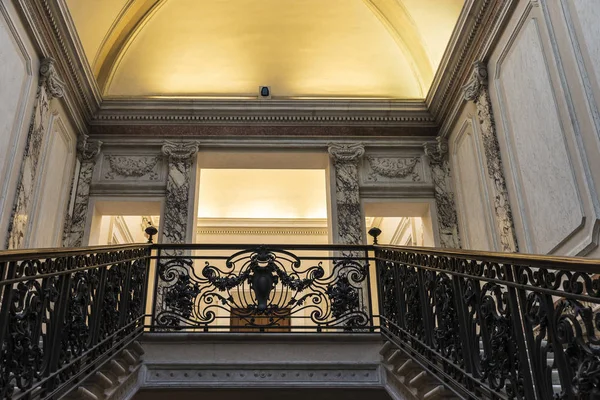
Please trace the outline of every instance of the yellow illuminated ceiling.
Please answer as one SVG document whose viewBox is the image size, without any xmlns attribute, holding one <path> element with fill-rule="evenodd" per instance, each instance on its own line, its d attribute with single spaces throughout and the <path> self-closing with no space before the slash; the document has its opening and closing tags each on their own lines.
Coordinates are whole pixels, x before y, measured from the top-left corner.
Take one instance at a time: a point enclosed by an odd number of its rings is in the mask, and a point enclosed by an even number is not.
<svg viewBox="0 0 600 400">
<path fill-rule="evenodd" d="M 388 98 L 421 99 L 426 95 L 465 0 L 66 0 L 87 58 L 103 94 L 108 97 L 132 97 L 169 96 L 236 98 L 256 97 L 259 85 L 271 86 L 272 96 L 283 98 Z"/>
</svg>

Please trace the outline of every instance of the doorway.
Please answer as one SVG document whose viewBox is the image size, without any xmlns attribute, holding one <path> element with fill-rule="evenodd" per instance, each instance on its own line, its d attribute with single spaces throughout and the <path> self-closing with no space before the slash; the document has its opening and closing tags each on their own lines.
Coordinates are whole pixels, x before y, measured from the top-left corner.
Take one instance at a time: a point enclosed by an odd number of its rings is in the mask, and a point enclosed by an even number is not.
<svg viewBox="0 0 600 400">
<path fill-rule="evenodd" d="M 434 228 L 435 221 L 432 219 L 431 212 L 433 205 L 430 201 L 416 202 L 384 202 L 370 201 L 364 203 L 364 207 L 366 219 L 365 224 L 367 232 L 372 228 L 376 227 L 380 229 L 381 233 L 377 240 L 380 245 L 410 246 L 416 246 L 435 247 L 437 242 L 437 235 Z M 371 236 L 368 240 L 372 241 Z"/>
<path fill-rule="evenodd" d="M 132 199 L 125 200 L 110 198 L 92 198 L 89 205 L 92 210 L 91 225 L 89 231 L 88 244 L 92 246 L 97 245 L 111 245 L 148 242 L 149 238 L 145 231 L 146 227 L 153 226 L 160 232 L 160 217 L 162 206 L 162 200 L 152 201 L 139 201 Z M 159 238 L 153 236 L 153 242 L 157 243 Z"/>
</svg>

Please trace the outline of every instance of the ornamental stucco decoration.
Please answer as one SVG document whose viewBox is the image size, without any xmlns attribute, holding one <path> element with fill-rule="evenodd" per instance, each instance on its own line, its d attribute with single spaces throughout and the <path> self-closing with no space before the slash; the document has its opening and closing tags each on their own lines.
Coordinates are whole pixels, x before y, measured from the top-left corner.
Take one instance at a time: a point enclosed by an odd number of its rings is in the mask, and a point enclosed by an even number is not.
<svg viewBox="0 0 600 400">
<path fill-rule="evenodd" d="M 421 162 L 421 157 L 404 158 L 374 157 L 370 156 L 367 157 L 369 173 L 368 172 L 367 181 L 376 182 L 380 180 L 380 178 L 387 178 L 391 180 L 395 180 L 409 178 L 414 182 L 420 181 L 421 177 L 416 167 Z"/>
<path fill-rule="evenodd" d="M 199 151 L 199 146 L 197 142 L 193 141 L 185 142 L 181 142 L 165 141 L 162 147 L 162 153 L 170 159 L 168 160 L 175 162 L 192 160 L 190 159 Z"/>
<path fill-rule="evenodd" d="M 157 169 L 160 157 L 156 156 L 116 156 L 113 155 L 104 157 L 108 164 L 108 169 L 103 178 L 110 180 L 121 178 L 141 178 L 147 176 L 149 180 L 159 180 L 159 175 Z"/>
<path fill-rule="evenodd" d="M 424 143 L 424 150 L 429 161 L 434 187 L 434 195 L 436 203 L 440 236 L 440 243 L 443 248 L 460 248 L 460 241 L 458 231 L 458 221 L 454 196 L 452 188 L 448 155 L 448 142 L 444 139 L 438 136 L 437 143 Z"/>
<path fill-rule="evenodd" d="M 47 58 L 42 61 L 40 67 L 40 85 L 46 89 L 49 99 L 56 98 L 62 98 L 64 95 L 64 88 L 65 84 L 59 77 L 55 67 L 55 60 L 51 58 Z"/>
<path fill-rule="evenodd" d="M 478 119 L 480 123 L 485 156 L 488 175 L 493 183 L 494 204 L 497 228 L 502 248 L 506 252 L 518 252 L 518 246 L 503 168 L 498 139 L 488 86 L 488 72 L 484 62 L 475 62 L 471 79 L 463 88 L 465 101 L 474 101 L 477 108 Z"/>
<path fill-rule="evenodd" d="M 340 143 L 328 143 L 328 152 L 333 159 L 337 162 L 354 162 L 364 155 L 365 151 L 364 145 L 361 143 L 344 144 Z"/>
<path fill-rule="evenodd" d="M 39 72 L 39 80 L 31 119 L 27 135 L 23 158 L 20 168 L 18 182 L 10 220 L 8 226 L 8 232 L 6 246 L 10 249 L 22 248 L 27 245 L 29 220 L 31 212 L 32 203 L 36 189 L 35 184 L 37 177 L 38 167 L 41 163 L 42 144 L 47 133 L 50 120 L 50 105 L 53 98 L 61 98 L 64 94 L 64 84 L 57 74 L 54 64 L 54 59 L 46 58 L 41 61 Z"/>
<path fill-rule="evenodd" d="M 467 101 L 476 101 L 482 92 L 482 91 L 487 89 L 488 83 L 488 72 L 486 67 L 484 63 L 478 61 L 474 63 L 473 70 L 469 82 L 463 87 L 464 99 Z"/>
<path fill-rule="evenodd" d="M 77 145 L 77 152 L 81 162 L 95 162 L 95 161 L 101 150 L 103 142 L 98 140 L 89 140 L 89 137 L 84 134 L 80 136 Z"/>
</svg>

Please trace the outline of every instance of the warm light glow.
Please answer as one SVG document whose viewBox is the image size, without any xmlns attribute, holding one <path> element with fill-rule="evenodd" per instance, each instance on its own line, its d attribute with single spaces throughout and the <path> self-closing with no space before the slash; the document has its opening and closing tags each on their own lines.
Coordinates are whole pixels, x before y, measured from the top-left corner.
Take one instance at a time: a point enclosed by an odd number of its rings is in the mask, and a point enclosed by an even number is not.
<svg viewBox="0 0 600 400">
<path fill-rule="evenodd" d="M 455 25 L 464 0 L 304 0 L 300 1 L 258 0 L 219 1 L 215 0 L 66 0 L 88 59 L 96 74 L 100 73 L 106 96 L 140 96 L 210 98 L 255 98 L 260 85 L 270 85 L 274 98 L 393 98 L 415 99 L 424 97 Z"/>
<path fill-rule="evenodd" d="M 200 181 L 198 217 L 205 218 L 327 218 L 326 182 L 324 170 L 272 170 L 256 169 L 252 170 L 230 169 L 201 169 Z"/>
</svg>

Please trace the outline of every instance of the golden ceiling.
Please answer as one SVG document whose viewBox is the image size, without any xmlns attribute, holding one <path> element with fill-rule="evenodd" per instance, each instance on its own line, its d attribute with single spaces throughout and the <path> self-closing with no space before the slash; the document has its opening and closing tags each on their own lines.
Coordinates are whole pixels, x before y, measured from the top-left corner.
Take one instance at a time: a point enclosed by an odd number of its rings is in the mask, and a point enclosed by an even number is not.
<svg viewBox="0 0 600 400">
<path fill-rule="evenodd" d="M 259 85 L 270 86 L 274 98 L 380 98 L 423 99 L 429 89 L 465 0 L 66 0 L 83 48 L 103 94 L 107 97 L 188 97 L 245 98 L 257 96 Z"/>
</svg>

